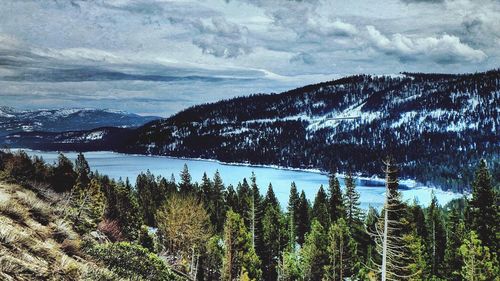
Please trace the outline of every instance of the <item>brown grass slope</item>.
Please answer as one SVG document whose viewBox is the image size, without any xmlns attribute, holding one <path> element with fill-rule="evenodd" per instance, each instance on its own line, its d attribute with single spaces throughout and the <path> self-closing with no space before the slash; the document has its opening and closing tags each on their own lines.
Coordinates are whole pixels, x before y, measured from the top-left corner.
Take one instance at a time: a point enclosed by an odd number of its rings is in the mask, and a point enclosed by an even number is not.
<svg viewBox="0 0 500 281">
<path fill-rule="evenodd" d="M 65 208 L 68 200 L 64 196 L 41 188 L 30 190 L 19 185 L 0 182 L 0 280 L 120 280 L 115 274 L 97 263 L 80 251 L 82 237 L 74 231 L 72 223 L 66 219 Z"/>
</svg>

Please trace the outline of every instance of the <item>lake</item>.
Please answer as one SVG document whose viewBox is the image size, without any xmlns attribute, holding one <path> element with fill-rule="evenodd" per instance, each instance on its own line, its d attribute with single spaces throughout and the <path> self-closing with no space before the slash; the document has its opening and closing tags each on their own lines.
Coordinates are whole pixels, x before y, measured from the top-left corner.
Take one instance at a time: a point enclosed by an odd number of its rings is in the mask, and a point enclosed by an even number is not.
<svg viewBox="0 0 500 281">
<path fill-rule="evenodd" d="M 128 177 L 133 184 L 138 174 L 149 169 L 155 175 L 161 175 L 169 179 L 173 173 L 177 181 L 184 164 L 188 165 L 193 181 L 201 182 L 202 175 L 205 171 L 211 179 L 218 169 L 226 186 L 231 184 L 236 188 L 237 184 L 245 178 L 249 179 L 253 171 L 256 175 L 258 185 L 262 195 L 266 193 L 269 183 L 272 183 L 274 192 L 283 207 L 287 207 L 290 185 L 293 180 L 296 184 L 299 192 L 303 189 L 309 201 L 313 201 L 321 184 L 327 191 L 328 185 L 328 177 L 324 174 L 312 171 L 301 171 L 271 167 L 249 166 L 230 164 L 226 164 L 208 160 L 184 159 L 160 156 L 134 155 L 106 151 L 88 152 L 84 154 L 92 170 L 98 170 L 100 174 L 105 174 L 115 179 Z M 404 200 L 412 200 L 417 199 L 420 204 L 427 207 L 431 198 L 431 194 L 433 190 L 442 206 L 454 198 L 458 198 L 462 195 L 423 186 L 410 180 L 401 181 L 404 188 L 402 192 Z M 360 194 L 360 201 L 362 209 L 368 209 L 369 205 L 379 209 L 383 205 L 385 190 L 382 180 L 376 179 L 357 178 L 357 189 Z M 57 160 L 58 152 L 50 151 L 39 151 L 26 149 L 27 154 L 42 156 L 47 163 L 53 163 Z M 77 155 L 76 151 L 63 153 L 70 159 L 75 160 Z M 339 178 L 342 186 L 345 185 L 341 176 Z"/>
</svg>

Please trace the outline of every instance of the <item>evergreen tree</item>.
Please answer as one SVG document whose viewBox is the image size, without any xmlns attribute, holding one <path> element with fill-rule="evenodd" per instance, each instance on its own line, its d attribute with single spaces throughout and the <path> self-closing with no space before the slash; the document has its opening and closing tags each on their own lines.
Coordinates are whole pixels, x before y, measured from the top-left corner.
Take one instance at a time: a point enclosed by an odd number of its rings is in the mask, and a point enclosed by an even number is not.
<svg viewBox="0 0 500 281">
<path fill-rule="evenodd" d="M 221 232 L 223 230 L 223 226 L 225 217 L 226 207 L 224 198 L 225 188 L 218 169 L 214 175 L 213 182 L 212 199 L 211 197 L 212 203 L 214 207 L 214 211 L 212 214 L 213 217 L 211 219 L 214 224 L 214 227 L 217 233 Z"/>
<path fill-rule="evenodd" d="M 76 174 L 73 169 L 73 165 L 71 161 L 63 154 L 59 153 L 57 165 L 54 167 L 52 176 L 51 177 L 51 181 L 52 185 L 57 192 L 61 192 L 70 191 L 73 186 L 74 186 L 76 178 Z"/>
<path fill-rule="evenodd" d="M 77 159 L 75 161 L 75 170 L 77 177 L 76 181 L 76 185 L 80 187 L 81 188 L 86 188 L 88 185 L 90 181 L 89 174 L 90 176 L 90 167 L 83 154 L 81 152 L 77 155 Z"/>
<path fill-rule="evenodd" d="M 360 225 L 360 221 L 361 211 L 359 207 L 359 199 L 360 195 L 356 190 L 355 181 L 350 171 L 345 179 L 346 190 L 345 193 L 345 204 L 346 220 L 347 224 L 351 230 L 351 233 L 355 227 Z"/>
<path fill-rule="evenodd" d="M 238 210 L 238 198 L 236 193 L 232 185 L 230 184 L 227 188 L 226 192 L 225 193 L 225 199 L 226 205 L 228 210 L 231 209 L 235 211 Z"/>
<path fill-rule="evenodd" d="M 488 247 L 483 245 L 475 231 L 471 231 L 460 248 L 460 252 L 463 262 L 461 273 L 463 279 L 469 281 L 475 281 L 498 280 L 500 273 L 498 262 L 495 255 L 491 253 Z"/>
<path fill-rule="evenodd" d="M 280 217 L 281 215 L 279 207 L 275 205 L 269 204 L 266 208 L 264 213 L 263 222 L 262 220 L 263 228 L 263 248 L 264 250 L 262 254 L 263 270 L 263 275 L 265 280 L 276 280 L 277 276 L 277 267 L 280 255 L 280 243 L 282 232 L 281 234 Z"/>
<path fill-rule="evenodd" d="M 265 209 L 269 206 L 275 206 L 279 207 L 279 203 L 276 196 L 275 195 L 272 184 L 270 183 L 265 197 L 263 201 L 263 208 Z"/>
<path fill-rule="evenodd" d="M 426 280 L 426 271 L 425 249 L 421 238 L 413 234 L 404 234 L 402 238 L 403 243 L 407 246 L 404 248 L 405 252 L 403 256 L 401 257 L 404 261 L 406 263 L 405 276 L 400 276 L 400 278 L 411 281 L 415 281 Z"/>
<path fill-rule="evenodd" d="M 193 184 L 191 182 L 192 179 L 188 168 L 187 164 L 184 164 L 183 170 L 181 171 L 180 175 L 179 192 L 182 194 L 192 194 L 192 193 L 194 190 Z"/>
<path fill-rule="evenodd" d="M 309 231 L 310 227 L 310 218 L 309 214 L 310 210 L 309 203 L 305 195 L 305 193 L 302 189 L 299 202 L 299 205 L 297 219 L 297 241 L 301 246 L 304 242 L 306 233 Z"/>
<path fill-rule="evenodd" d="M 431 203 L 427 210 L 428 216 L 427 220 L 428 224 L 427 228 L 429 229 L 429 238 L 428 249 L 430 260 L 429 262 L 430 266 L 431 274 L 435 276 L 442 276 L 442 270 L 444 258 L 446 242 L 446 235 L 443 223 L 442 217 L 442 213 L 438 205 L 437 200 L 433 192 L 431 196 Z"/>
<path fill-rule="evenodd" d="M 307 234 L 302 250 L 301 248 L 302 263 L 301 267 L 304 275 L 304 280 L 321 280 L 324 274 L 324 267 L 328 260 L 328 256 L 326 251 L 327 247 L 327 236 L 323 227 L 320 222 L 314 219 L 311 225 L 311 231 Z"/>
<path fill-rule="evenodd" d="M 263 218 L 265 211 L 263 208 L 263 199 L 261 195 L 256 181 L 256 177 L 253 171 L 250 180 L 251 178 L 251 222 L 250 229 L 252 236 L 252 244 L 258 256 L 262 258 L 265 248 L 263 238 Z"/>
<path fill-rule="evenodd" d="M 462 261 L 460 255 L 459 249 L 461 245 L 463 239 L 465 235 L 464 230 L 465 227 L 463 223 L 460 219 L 460 215 L 454 206 L 449 214 L 447 226 L 447 236 L 445 253 L 444 262 L 444 272 L 446 277 L 450 280 L 457 281 L 461 280 L 461 274 Z"/>
<path fill-rule="evenodd" d="M 139 174 L 136 181 L 136 188 L 140 205 L 141 206 L 144 223 L 149 226 L 155 226 L 155 214 L 160 205 L 157 205 L 158 187 L 156 180 L 153 174 L 148 170 L 146 171 L 148 172 Z"/>
<path fill-rule="evenodd" d="M 344 204 L 340 187 L 340 183 L 333 172 L 329 177 L 329 204 L 330 218 L 331 222 L 335 222 L 338 218 L 344 217 Z"/>
<path fill-rule="evenodd" d="M 222 272 L 222 280 L 229 281 L 237 279 L 241 276 L 243 269 L 247 271 L 250 278 L 258 280 L 261 278 L 260 261 L 251 244 L 251 236 L 246 227 L 242 218 L 236 213 L 229 209 L 224 227 L 224 252 Z"/>
<path fill-rule="evenodd" d="M 323 226 L 329 226 L 330 222 L 328 207 L 328 200 L 327 195 L 324 190 L 322 185 L 321 185 L 316 196 L 313 206 L 312 213 L 312 219 L 316 219 Z"/>
<path fill-rule="evenodd" d="M 237 211 L 243 219 L 247 228 L 251 228 L 252 215 L 251 211 L 252 207 L 252 195 L 249 184 L 248 183 L 246 179 L 247 178 L 244 178 L 242 183 L 239 183 L 237 187 L 238 207 Z"/>
<path fill-rule="evenodd" d="M 470 202 L 472 224 L 472 228 L 477 234 L 479 238 L 485 246 L 491 248 L 494 252 L 498 252 L 498 236 L 496 236 L 500 231 L 499 227 L 500 223 L 500 219 L 497 195 L 492 184 L 492 178 L 490 174 L 485 160 L 483 158 L 480 162 L 475 175 L 475 179 L 472 185 L 472 198 Z"/>
<path fill-rule="evenodd" d="M 104 194 L 103 189 L 100 183 L 97 179 L 92 179 L 88 187 L 87 191 L 89 195 L 89 216 L 93 223 L 97 225 L 102 219 L 104 214 L 106 200 Z"/>
<path fill-rule="evenodd" d="M 292 182 L 290 190 L 290 192 L 287 210 L 288 212 L 290 221 L 289 222 L 290 226 L 289 231 L 289 239 L 292 247 L 296 243 L 299 220 L 299 209 L 300 199 L 295 182 Z"/>
<path fill-rule="evenodd" d="M 356 252 L 357 250 L 357 244 L 354 240 L 346 223 L 343 218 L 339 218 L 336 222 L 331 225 L 328 231 L 327 242 L 328 264 L 325 265 L 325 274 L 323 278 L 325 280 L 337 280 L 341 281 L 352 277 L 356 272 L 357 262 L 356 264 L 357 256 Z"/>
</svg>

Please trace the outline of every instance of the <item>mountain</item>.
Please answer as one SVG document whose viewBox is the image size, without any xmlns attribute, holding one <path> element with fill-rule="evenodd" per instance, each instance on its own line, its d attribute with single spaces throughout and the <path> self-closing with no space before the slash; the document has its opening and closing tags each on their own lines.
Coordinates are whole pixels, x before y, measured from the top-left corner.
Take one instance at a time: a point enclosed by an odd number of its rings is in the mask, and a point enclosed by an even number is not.
<svg viewBox="0 0 500 281">
<path fill-rule="evenodd" d="M 95 109 L 80 109 L 82 108 L 66 109 L 38 110 L 20 111 L 4 106 L 0 108 L 0 136 L 4 136 L 15 133 L 40 131 L 47 132 L 60 132 L 72 130 L 88 130 L 100 127 L 137 127 L 143 125 L 148 122 L 160 118 L 153 116 L 143 116 L 119 111 Z"/>
<path fill-rule="evenodd" d="M 356 75 L 336 80 L 303 87 L 279 94 L 260 94 L 191 107 L 169 118 L 157 120 L 135 129 L 106 134 L 103 138 L 118 140 L 111 145 L 111 149 L 122 152 L 216 159 L 226 162 L 276 165 L 299 168 L 317 168 L 327 171 L 336 169 L 342 172 L 350 171 L 366 175 L 381 175 L 382 159 L 391 154 L 399 164 L 400 176 L 417 179 L 422 182 L 460 191 L 470 185 L 473 169 L 481 157 L 491 162 L 494 169 L 499 170 L 500 140 L 499 128 L 500 98 L 500 69 L 486 72 L 471 74 L 435 74 L 405 73 L 389 76 Z M 95 141 L 88 140 L 81 148 L 95 149 Z M 60 144 L 67 143 L 63 135 L 56 141 Z M 53 147 L 58 143 L 49 143 Z"/>
</svg>

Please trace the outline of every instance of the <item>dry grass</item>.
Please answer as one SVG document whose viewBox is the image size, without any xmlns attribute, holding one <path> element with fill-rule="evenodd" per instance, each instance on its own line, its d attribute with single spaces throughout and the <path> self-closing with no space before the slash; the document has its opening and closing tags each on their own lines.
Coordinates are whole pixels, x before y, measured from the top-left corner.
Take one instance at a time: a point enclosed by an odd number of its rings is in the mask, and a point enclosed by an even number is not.
<svg viewBox="0 0 500 281">
<path fill-rule="evenodd" d="M 0 244 L 10 248 L 19 247 L 19 246 L 28 244 L 29 238 L 29 236 L 25 233 L 18 230 L 12 226 L 5 224 L 0 229 Z"/>
<path fill-rule="evenodd" d="M 20 223 L 24 223 L 26 220 L 29 214 L 27 210 L 21 205 L 17 202 L 15 201 L 11 198 L 10 200 L 0 203 L 0 214 L 7 216 Z"/>
<path fill-rule="evenodd" d="M 65 221 L 61 219 L 57 219 L 59 220 L 56 220 L 52 227 L 53 231 L 53 237 L 57 242 L 61 243 L 66 239 L 68 239 L 72 240 L 76 239 L 77 235 L 73 230 L 71 226 Z"/>
<path fill-rule="evenodd" d="M 0 182 L 0 280 L 89 280 L 120 280 L 115 274 L 95 263 L 84 259 L 81 250 L 81 237 L 75 232 L 71 223 L 65 219 L 68 207 L 64 203 L 67 197 L 49 192 L 41 193 L 43 189 L 32 191 L 20 186 Z M 54 209 L 59 208 L 59 212 Z"/>
<path fill-rule="evenodd" d="M 52 216 L 52 211 L 49 205 L 43 201 L 37 198 L 33 192 L 25 192 L 21 193 L 17 193 L 16 198 L 21 204 L 28 208 L 32 218 L 44 225 L 48 224 Z"/>
</svg>

